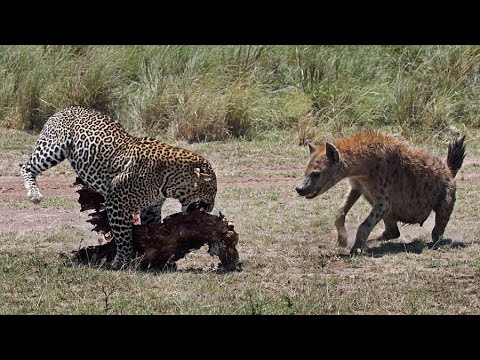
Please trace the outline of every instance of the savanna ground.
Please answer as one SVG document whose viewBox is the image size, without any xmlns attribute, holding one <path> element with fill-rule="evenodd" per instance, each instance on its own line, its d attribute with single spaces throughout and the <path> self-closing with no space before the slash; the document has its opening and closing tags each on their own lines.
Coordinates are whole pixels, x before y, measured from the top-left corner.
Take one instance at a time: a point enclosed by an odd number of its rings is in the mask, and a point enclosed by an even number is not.
<svg viewBox="0 0 480 360">
<path fill-rule="evenodd" d="M 308 150 L 298 145 L 297 133 L 275 132 L 254 141 L 211 142 L 190 144 L 180 141 L 171 143 L 194 150 L 210 159 L 217 171 L 218 191 L 215 212 L 221 211 L 234 225 L 241 238 L 237 247 L 243 266 L 242 272 L 216 273 L 218 258 L 208 256 L 206 246 L 179 260 L 177 272 L 114 271 L 84 266 L 66 266 L 59 253 L 98 243 L 98 236 L 85 221 L 89 216 L 80 212 L 73 184 L 75 177 L 68 163 L 64 162 L 39 176 L 38 181 L 45 197 L 39 206 L 29 202 L 19 176 L 19 164 L 27 160 L 37 136 L 21 131 L 7 130 L 0 132 L 0 248 L 0 314 L 480 314 L 480 237 L 478 230 L 480 203 L 480 152 L 478 131 L 467 131 L 467 157 L 457 176 L 457 202 L 442 242 L 435 251 L 426 247 L 434 223 L 431 215 L 422 227 L 416 225 L 402 226 L 400 239 L 384 242 L 377 240 L 383 230 L 383 224 L 377 224 L 370 237 L 368 254 L 364 256 L 349 257 L 346 250 L 337 247 L 334 215 L 347 189 L 344 181 L 317 198 L 309 201 L 296 195 L 295 187 L 308 161 Z M 351 243 L 356 229 L 370 210 L 365 200 L 359 200 L 346 218 Z M 446 158 L 446 146 L 443 139 L 419 135 L 411 140 Z M 163 216 L 179 211 L 180 205 L 173 200 L 166 203 Z"/>
</svg>

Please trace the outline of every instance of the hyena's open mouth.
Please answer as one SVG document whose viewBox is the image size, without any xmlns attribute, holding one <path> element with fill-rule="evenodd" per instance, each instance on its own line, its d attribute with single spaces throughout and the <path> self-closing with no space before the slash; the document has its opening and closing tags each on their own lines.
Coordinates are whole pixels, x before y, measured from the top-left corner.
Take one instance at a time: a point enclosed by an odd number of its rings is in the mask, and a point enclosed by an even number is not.
<svg viewBox="0 0 480 360">
<path fill-rule="evenodd" d="M 306 199 L 312 199 L 319 195 L 320 191 L 321 190 L 317 190 L 317 191 L 310 193 L 306 195 L 305 196 Z"/>
</svg>

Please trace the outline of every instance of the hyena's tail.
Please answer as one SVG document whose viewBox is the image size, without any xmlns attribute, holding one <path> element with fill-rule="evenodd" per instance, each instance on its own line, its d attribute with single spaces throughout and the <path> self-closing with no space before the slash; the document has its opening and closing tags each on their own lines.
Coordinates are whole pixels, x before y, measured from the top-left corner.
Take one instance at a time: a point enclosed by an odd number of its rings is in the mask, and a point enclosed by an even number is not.
<svg viewBox="0 0 480 360">
<path fill-rule="evenodd" d="M 458 171 L 462 166 L 465 155 L 465 143 L 464 145 L 465 136 L 457 139 L 450 142 L 448 148 L 447 165 L 451 172 L 454 178 Z"/>
</svg>

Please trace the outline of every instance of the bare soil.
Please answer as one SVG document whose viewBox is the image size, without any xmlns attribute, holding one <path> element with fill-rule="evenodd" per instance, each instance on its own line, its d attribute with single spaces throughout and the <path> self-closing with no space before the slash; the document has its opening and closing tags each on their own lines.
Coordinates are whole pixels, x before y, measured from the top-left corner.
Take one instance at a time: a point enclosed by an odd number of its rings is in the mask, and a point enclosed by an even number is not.
<svg viewBox="0 0 480 360">
<path fill-rule="evenodd" d="M 87 228 L 92 226 L 84 221 L 89 217 L 80 211 L 46 208 L 11 209 L 8 204 L 26 198 L 26 191 L 19 176 L 8 176 L 0 176 L 0 219 L 5 219 L 0 224 L 0 233 L 15 231 L 25 232 L 49 229 L 60 224 L 78 225 Z M 225 188 L 240 187 L 254 188 L 285 187 L 293 189 L 298 181 L 298 178 L 282 176 L 277 175 L 279 171 L 286 170 L 299 174 L 303 172 L 303 165 L 298 165 L 294 167 L 279 167 L 275 169 L 249 167 L 243 166 L 236 169 L 240 174 L 246 173 L 242 176 L 225 176 L 219 179 L 218 184 L 219 191 Z M 45 198 L 55 196 L 77 200 L 79 195 L 75 192 L 78 187 L 73 185 L 76 176 L 72 174 L 50 174 L 46 176 L 39 176 L 37 182 Z M 406 240 L 430 233 L 434 225 L 434 214 L 431 214 L 422 227 L 416 226 L 404 226 L 400 231 Z M 480 171 L 468 171 L 461 174 L 457 179 L 457 188 L 461 189 L 480 182 Z M 349 240 L 353 240 L 358 222 L 349 215 L 346 223 L 349 234 Z M 463 167 L 471 166 L 480 168 L 480 156 L 469 156 L 465 161 Z M 455 233 L 457 240 L 462 233 L 461 228 L 455 228 L 453 224 L 449 223 L 447 233 Z M 379 235 L 384 230 L 377 226 L 371 236 Z"/>
<path fill-rule="evenodd" d="M 401 238 L 390 241 L 377 241 L 383 230 L 383 223 L 376 226 L 369 239 L 369 256 L 362 259 L 350 259 L 347 250 L 336 246 L 336 232 L 332 218 L 344 195 L 346 187 L 344 182 L 317 200 L 307 201 L 296 195 L 294 188 L 302 173 L 306 162 L 301 160 L 291 166 L 286 164 L 264 166 L 243 164 L 218 170 L 218 193 L 229 198 L 222 200 L 237 210 L 236 215 L 226 210 L 225 215 L 234 222 L 240 236 L 238 247 L 240 259 L 244 265 L 242 273 L 237 275 L 239 284 L 254 282 L 262 284 L 262 290 L 276 292 L 293 284 L 321 284 L 324 279 L 341 279 L 335 286 L 338 294 L 357 299 L 366 284 L 376 283 L 374 294 L 381 294 L 387 298 L 374 300 L 383 305 L 381 312 L 399 313 L 398 306 L 390 308 L 388 297 L 397 286 L 406 288 L 398 293 L 414 302 L 415 297 L 447 290 L 461 302 L 454 311 L 439 303 L 432 302 L 429 306 L 438 307 L 438 313 L 478 313 L 480 306 L 480 290 L 478 280 L 478 238 L 476 234 L 480 176 L 480 156 L 469 155 L 457 177 L 457 203 L 438 251 L 428 251 L 426 245 L 434 225 L 434 213 L 422 225 L 406 225 L 400 227 Z M 4 244 L 4 248 L 20 247 L 33 252 L 32 238 L 42 239 L 42 251 L 54 254 L 98 243 L 98 237 L 87 220 L 89 214 L 80 212 L 80 206 L 72 208 L 79 197 L 74 186 L 75 176 L 71 171 L 47 173 L 38 177 L 38 182 L 45 199 L 56 197 L 60 199 L 59 206 L 33 205 L 26 199 L 26 192 L 17 171 L 0 177 L 0 236 L 11 233 L 13 241 Z M 216 262 L 208 257 L 206 250 L 191 253 L 179 267 L 180 272 L 208 272 Z M 349 236 L 349 246 L 353 243 L 357 227 L 364 219 L 369 204 L 359 202 L 347 216 L 346 226 Z M 79 230 L 80 236 L 73 236 L 69 244 L 45 237 L 62 226 L 70 226 Z M 292 227 L 300 213 L 298 209 L 302 209 L 302 216 L 314 214 L 303 226 L 319 230 L 307 230 Z M 251 223 L 253 217 L 267 219 L 246 236 L 243 230 Z M 233 196 L 237 190 L 247 190 L 248 200 Z M 261 193 L 273 191 L 272 196 L 279 194 L 277 199 L 271 201 Z M 26 241 L 20 245 L 15 234 L 25 234 Z M 261 203 L 257 212 L 256 204 L 248 204 L 256 200 L 257 189 Z M 421 308 L 424 313 L 436 313 L 435 308 Z M 282 226 L 288 217 L 290 227 Z M 158 281 L 166 281 L 161 276 Z"/>
<path fill-rule="evenodd" d="M 89 217 L 86 214 L 76 211 L 61 209 L 36 207 L 19 209 L 8 207 L 13 203 L 23 199 L 27 199 L 26 192 L 20 177 L 16 176 L 0 176 L 0 218 L 4 220 L 0 222 L 0 234 L 15 231 L 20 233 L 39 232 L 47 232 L 56 227 L 64 225 L 80 226 L 86 228 L 92 227 L 84 221 Z M 78 195 L 75 191 L 73 184 L 75 176 L 54 175 L 38 179 L 38 183 L 44 196 L 47 197 L 57 196 L 74 200 L 78 199 Z"/>
</svg>

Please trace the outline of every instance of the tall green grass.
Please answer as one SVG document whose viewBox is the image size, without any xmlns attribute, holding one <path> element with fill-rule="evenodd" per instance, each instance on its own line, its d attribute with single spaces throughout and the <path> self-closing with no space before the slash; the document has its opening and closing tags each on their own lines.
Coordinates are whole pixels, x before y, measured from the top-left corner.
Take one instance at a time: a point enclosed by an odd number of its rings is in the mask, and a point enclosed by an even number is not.
<svg viewBox="0 0 480 360">
<path fill-rule="evenodd" d="M 48 117 L 57 110 L 72 104 L 94 107 L 118 118 L 130 131 L 157 136 L 166 136 L 187 141 L 220 140 L 231 138 L 254 138 L 271 129 L 298 129 L 300 139 L 311 137 L 318 127 L 340 132 L 344 128 L 389 126 L 398 127 L 407 132 L 420 130 L 437 131 L 452 125 L 480 126 L 480 46 L 194 46 L 39 46 L 0 46 L 0 127 L 39 131 Z"/>
</svg>

